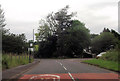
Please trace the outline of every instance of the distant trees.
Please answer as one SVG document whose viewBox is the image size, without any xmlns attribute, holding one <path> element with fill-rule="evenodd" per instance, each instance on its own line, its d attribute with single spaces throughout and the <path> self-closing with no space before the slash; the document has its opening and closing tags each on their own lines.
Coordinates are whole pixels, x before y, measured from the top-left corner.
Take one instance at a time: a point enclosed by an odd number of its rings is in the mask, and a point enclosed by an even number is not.
<svg viewBox="0 0 120 81">
<path fill-rule="evenodd" d="M 115 35 L 119 36 L 117 35 L 119 34 L 114 34 L 112 29 L 111 32 L 108 28 L 106 32 L 104 28 L 104 31 L 99 35 L 94 38 L 93 39 L 91 43 L 92 48 L 92 52 L 97 54 L 104 51 L 110 50 L 112 48 L 116 47 L 116 45 L 118 45 L 120 41 L 119 41 L 118 37 L 115 36 Z M 114 32 L 115 32 L 115 31 L 114 30 Z"/>
<path fill-rule="evenodd" d="M 22 53 L 26 51 L 27 51 L 27 46 L 25 34 L 21 34 L 17 35 L 9 32 L 9 30 L 4 28 L 6 24 L 5 23 L 4 13 L 2 9 L 1 8 L 1 4 L 0 7 L 0 30 L 2 30 L 2 50 L 4 54 L 4 52 L 7 53 Z"/>
<path fill-rule="evenodd" d="M 89 31 L 85 26 L 84 24 L 77 20 L 73 20 L 71 24 L 71 27 L 69 28 L 66 29 L 68 30 L 64 30 L 64 31 L 59 38 L 57 42 L 58 50 L 57 50 L 59 54 L 64 56 L 73 57 L 76 55 L 77 56 L 81 56 L 82 58 L 83 49 L 87 48 L 89 46 L 90 42 L 90 36 Z"/>
<path fill-rule="evenodd" d="M 52 13 L 47 16 L 46 20 L 43 21 L 45 21 L 44 24 L 40 25 L 38 29 L 38 34 L 37 32 L 36 37 L 40 42 L 38 56 L 45 57 L 51 57 L 55 56 L 56 57 L 61 56 L 74 57 L 74 55 L 79 55 L 79 57 L 82 53 L 84 48 L 88 47 L 90 43 L 90 37 L 89 30 L 84 26 L 86 25 L 82 23 L 78 20 L 73 20 L 72 17 L 76 14 L 72 13 L 68 14 L 68 12 L 69 6 L 67 6 L 65 7 L 59 11 L 55 13 Z"/>
<path fill-rule="evenodd" d="M 3 35 L 2 40 L 2 48 L 3 52 L 8 53 L 19 53 L 17 54 L 22 53 L 27 51 L 27 46 L 26 39 L 24 34 L 15 35 L 15 34 L 10 33 L 6 35 Z"/>
</svg>

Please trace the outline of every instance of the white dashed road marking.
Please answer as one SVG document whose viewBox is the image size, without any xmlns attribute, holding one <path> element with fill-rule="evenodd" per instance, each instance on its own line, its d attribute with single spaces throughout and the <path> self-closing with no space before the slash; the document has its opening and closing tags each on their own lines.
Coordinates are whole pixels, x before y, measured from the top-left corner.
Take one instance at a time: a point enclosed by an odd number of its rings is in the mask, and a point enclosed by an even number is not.
<svg viewBox="0 0 120 81">
<path fill-rule="evenodd" d="M 64 66 L 63 65 L 63 64 L 57 61 L 55 62 L 57 62 L 66 70 L 68 69 Z M 73 81 L 75 81 L 75 80 L 71 74 L 72 73 L 68 72 L 69 75 Z"/>
<path fill-rule="evenodd" d="M 75 80 L 71 74 L 72 73 L 68 72 L 69 75 L 73 81 L 75 81 Z"/>
<path fill-rule="evenodd" d="M 64 69 L 67 70 L 66 67 L 63 66 Z"/>
</svg>

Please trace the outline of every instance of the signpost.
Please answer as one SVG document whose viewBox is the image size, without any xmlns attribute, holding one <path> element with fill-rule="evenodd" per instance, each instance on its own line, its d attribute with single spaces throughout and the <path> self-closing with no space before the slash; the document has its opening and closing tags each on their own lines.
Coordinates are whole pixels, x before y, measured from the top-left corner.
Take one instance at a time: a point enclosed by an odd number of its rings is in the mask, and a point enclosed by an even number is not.
<svg viewBox="0 0 120 81">
<path fill-rule="evenodd" d="M 29 63 L 31 60 L 31 56 L 34 51 L 33 42 L 31 40 L 29 43 L 28 53 L 29 55 Z"/>
</svg>

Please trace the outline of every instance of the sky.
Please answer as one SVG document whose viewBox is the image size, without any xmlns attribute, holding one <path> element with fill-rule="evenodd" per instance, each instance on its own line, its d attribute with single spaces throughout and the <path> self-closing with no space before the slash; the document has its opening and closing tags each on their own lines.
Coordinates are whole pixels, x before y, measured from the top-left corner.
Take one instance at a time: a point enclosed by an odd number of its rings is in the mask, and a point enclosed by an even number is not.
<svg viewBox="0 0 120 81">
<path fill-rule="evenodd" d="M 31 40 L 33 36 L 33 29 L 34 29 L 36 33 L 39 26 L 39 20 L 44 19 L 48 14 L 52 12 L 56 12 L 62 8 L 64 8 L 67 4 L 70 7 L 69 12 L 77 12 L 77 14 L 75 18 L 79 20 L 84 23 L 85 23 L 86 27 L 90 30 L 90 34 L 91 33 L 99 34 L 105 28 L 113 29 L 117 31 L 118 31 L 118 1 L 120 0 L 0 0 L 0 3 L 5 13 L 6 24 L 7 24 L 5 28 L 10 29 L 10 32 L 17 34 L 25 33 L 27 39 L 30 40 Z"/>
</svg>

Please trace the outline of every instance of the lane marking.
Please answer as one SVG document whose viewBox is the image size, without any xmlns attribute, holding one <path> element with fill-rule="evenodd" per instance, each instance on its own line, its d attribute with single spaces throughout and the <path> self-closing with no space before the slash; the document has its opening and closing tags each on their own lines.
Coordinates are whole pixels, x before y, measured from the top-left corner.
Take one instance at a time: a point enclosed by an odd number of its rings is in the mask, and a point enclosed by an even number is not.
<svg viewBox="0 0 120 81">
<path fill-rule="evenodd" d="M 67 68 L 63 66 L 64 69 L 67 70 Z"/>
<path fill-rule="evenodd" d="M 72 73 L 68 72 L 69 75 L 73 81 L 75 81 L 75 80 L 71 74 Z"/>
<path fill-rule="evenodd" d="M 69 71 L 68 74 L 71 77 L 72 80 L 75 81 L 75 80 Z M 63 68 L 66 70 L 68 69 L 65 66 L 62 65 L 62 63 L 59 62 L 58 63 L 60 63 L 61 66 L 63 66 Z M 57 61 L 56 61 L 57 62 Z"/>
<path fill-rule="evenodd" d="M 62 66 L 62 63 L 59 64 Z"/>
</svg>

